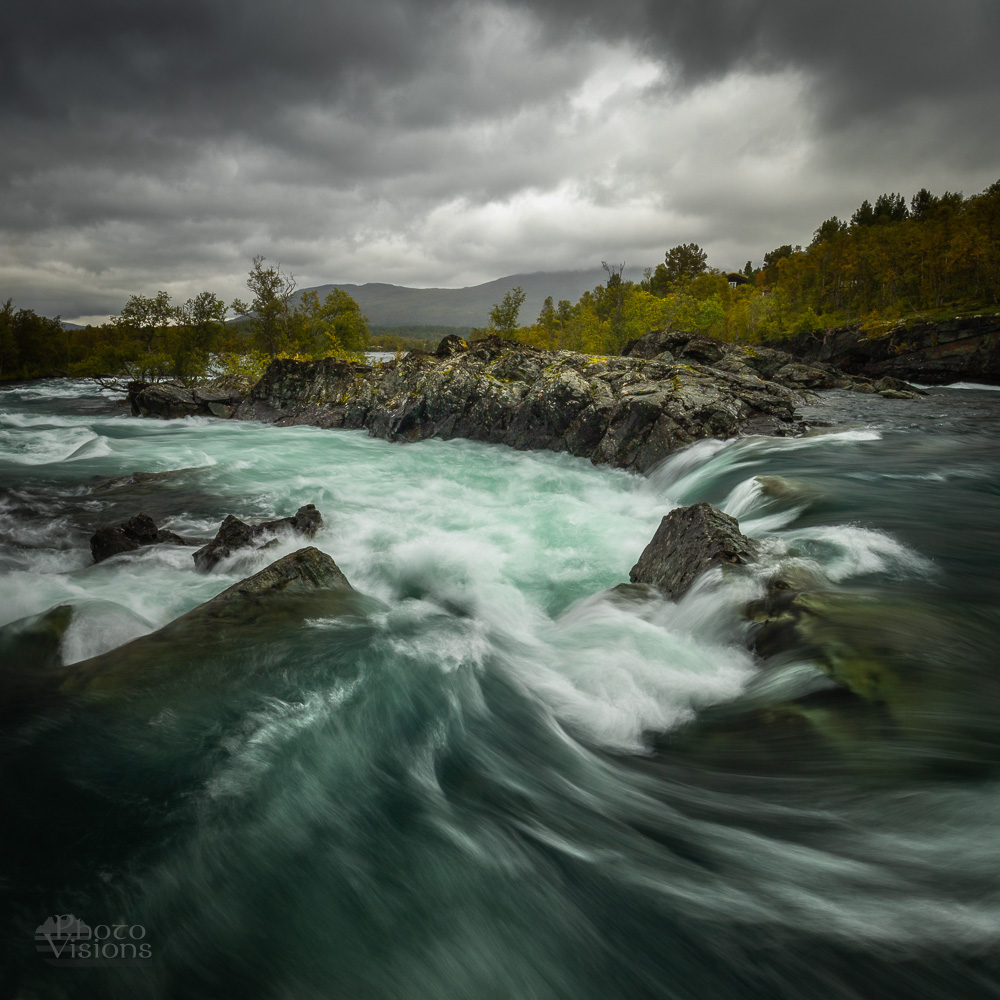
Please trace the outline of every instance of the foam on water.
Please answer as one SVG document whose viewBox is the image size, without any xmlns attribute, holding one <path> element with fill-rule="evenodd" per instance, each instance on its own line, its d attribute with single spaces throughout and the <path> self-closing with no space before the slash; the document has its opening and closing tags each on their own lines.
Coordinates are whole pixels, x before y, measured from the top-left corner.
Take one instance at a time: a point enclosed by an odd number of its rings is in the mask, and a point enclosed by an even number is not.
<svg viewBox="0 0 1000 1000">
<path fill-rule="evenodd" d="M 961 491 L 963 518 L 994 524 L 989 474 L 942 480 L 940 454 L 989 471 L 988 456 L 946 441 L 937 452 L 873 426 L 801 438 L 697 442 L 646 479 L 563 455 L 518 452 L 464 441 L 388 444 L 360 433 L 210 420 L 160 421 L 37 412 L 67 404 L 60 384 L 11 394 L 4 430 L 52 449 L 49 462 L 2 466 L 0 613 L 8 622 L 69 602 L 75 611 L 62 643 L 63 660 L 73 663 L 160 626 L 303 543 L 288 537 L 266 551 L 236 553 L 207 575 L 194 569 L 190 547 L 155 546 L 92 565 L 86 539 L 97 524 L 117 522 L 155 500 L 182 534 L 209 538 L 227 512 L 249 519 L 284 516 L 313 501 L 326 518 L 313 543 L 334 558 L 357 589 L 383 602 L 369 614 L 250 629 L 149 687 L 139 676 L 14 734 L 10 815 L 30 815 L 38 845 L 11 837 L 19 885 L 41 887 L 24 910 L 3 911 L 11 925 L 34 927 L 50 899 L 83 900 L 93 924 L 127 917 L 150 928 L 158 960 L 140 969 L 95 971 L 95 997 L 253 993 L 420 998 L 447 996 L 688 997 L 973 996 L 978 974 L 967 959 L 990 961 L 1000 914 L 994 849 L 1000 802 L 994 778 L 919 771 L 849 771 L 840 753 L 906 757 L 908 742 L 865 745 L 865 719 L 888 731 L 918 713 L 908 737 L 958 716 L 962 727 L 912 758 L 963 764 L 996 733 L 994 704 L 983 682 L 961 706 L 881 703 L 840 723 L 824 701 L 832 680 L 804 659 L 765 667 L 749 652 L 742 610 L 776 569 L 797 565 L 831 588 L 924 587 L 935 599 L 974 562 L 926 556 L 924 539 L 941 528 L 935 490 Z M 677 603 L 633 589 L 615 591 L 671 506 L 704 500 L 723 505 L 762 546 L 761 564 L 743 571 L 709 572 Z M 674 750 L 705 721 L 756 710 L 758 729 L 737 730 L 724 768 L 710 755 L 734 733 L 721 726 L 690 750 Z M 971 611 L 939 659 L 976 657 L 986 645 Z M 776 730 L 788 774 L 742 767 Z M 889 529 L 885 519 L 905 503 L 922 518 L 911 538 Z M 137 472 L 173 470 L 173 475 L 91 492 L 91 485 Z M 996 573 L 988 531 L 965 544 Z M 43 988 L 26 965 L 24 995 L 67 995 Z M 809 757 L 818 739 L 830 742 L 830 754 Z"/>
</svg>

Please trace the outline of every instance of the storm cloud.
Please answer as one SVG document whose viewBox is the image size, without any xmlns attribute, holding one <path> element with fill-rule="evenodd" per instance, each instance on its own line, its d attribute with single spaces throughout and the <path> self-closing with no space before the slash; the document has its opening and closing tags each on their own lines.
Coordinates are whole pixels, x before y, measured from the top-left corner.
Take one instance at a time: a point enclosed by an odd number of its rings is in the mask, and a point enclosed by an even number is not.
<svg viewBox="0 0 1000 1000">
<path fill-rule="evenodd" d="M 129 294 L 165 288 L 181 299 L 208 287 L 227 298 L 239 294 L 250 257 L 259 252 L 297 274 L 300 285 L 344 281 L 456 286 L 523 271 L 591 266 L 605 258 L 652 266 L 675 242 L 699 241 L 717 266 L 733 268 L 783 242 L 806 242 L 823 217 L 849 214 L 861 199 L 889 190 L 981 190 L 1000 175 L 1000 141 L 993 126 L 1000 90 L 991 52 L 1000 36 L 1000 7 L 991 0 L 964 0 L 948 5 L 888 0 L 820 5 L 759 0 L 627 0 L 621 3 L 452 3 L 441 0 L 380 0 L 358 4 L 99 0 L 82 4 L 44 0 L 7 10 L 0 45 L 0 295 L 26 307 L 68 318 L 116 313 Z"/>
</svg>

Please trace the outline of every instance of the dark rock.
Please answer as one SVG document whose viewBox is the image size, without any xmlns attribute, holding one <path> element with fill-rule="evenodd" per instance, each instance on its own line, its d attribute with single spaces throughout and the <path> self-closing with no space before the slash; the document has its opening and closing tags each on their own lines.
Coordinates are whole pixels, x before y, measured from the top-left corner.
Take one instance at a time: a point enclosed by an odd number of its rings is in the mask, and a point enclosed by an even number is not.
<svg viewBox="0 0 1000 1000">
<path fill-rule="evenodd" d="M 69 605 L 59 605 L 39 614 L 12 622 L 0 628 L 0 663 L 14 670 L 46 670 L 61 665 L 61 646 L 63 638 L 72 620 L 73 608 Z"/>
<path fill-rule="evenodd" d="M 91 538 L 90 545 L 94 561 L 99 562 L 123 552 L 133 551 L 145 545 L 158 544 L 169 544 L 186 545 L 190 543 L 173 532 L 157 528 L 155 522 L 147 514 L 141 513 L 118 526 L 105 526 L 98 529 Z"/>
<path fill-rule="evenodd" d="M 310 546 L 289 554 L 152 633 L 64 669 L 59 676 L 62 694 L 123 691 L 155 693 L 158 684 L 182 681 L 195 672 L 202 685 L 226 681 L 226 671 L 217 669 L 217 664 L 235 649 L 278 639 L 307 618 L 367 614 L 382 606 L 354 589 L 331 557 Z M 247 669 L 253 658 L 239 657 L 240 669 Z"/>
<path fill-rule="evenodd" d="M 332 558 L 319 550 L 310 546 L 284 556 L 259 572 L 227 589 L 200 608 L 201 613 L 210 613 L 228 602 L 260 597 L 277 593 L 297 593 L 323 589 L 330 590 L 353 590 L 352 586 Z"/>
<path fill-rule="evenodd" d="M 756 560 L 757 551 L 755 543 L 740 532 L 738 522 L 708 503 L 700 503 L 684 508 L 677 508 L 663 518 L 656 532 L 630 573 L 631 584 L 642 583 L 654 586 L 671 599 L 676 600 L 683 596 L 702 573 L 716 566 L 747 563 Z"/>
<path fill-rule="evenodd" d="M 879 334 L 854 327 L 820 331 L 785 339 L 775 345 L 806 362 L 828 362 L 840 371 L 873 379 L 885 376 L 928 384 L 945 384 L 957 381 L 970 380 L 996 384 L 1000 383 L 1000 312 L 935 322 L 902 322 Z M 902 391 L 914 392 L 914 386 L 906 386 Z"/>
<path fill-rule="evenodd" d="M 156 544 L 158 530 L 154 521 L 146 514 L 140 513 L 122 524 L 121 528 L 124 533 L 140 545 Z"/>
<path fill-rule="evenodd" d="M 924 391 L 917 388 L 897 378 L 886 376 L 874 383 L 872 387 L 874 391 L 886 398 L 895 399 L 917 399 L 928 394 Z"/>
<path fill-rule="evenodd" d="M 701 365 L 541 350 L 491 336 L 443 358 L 415 352 L 373 368 L 327 359 L 313 363 L 277 359 L 239 407 L 236 417 L 279 423 L 367 429 L 373 436 L 402 441 L 458 437 L 505 444 L 514 448 L 565 451 L 602 463 L 645 471 L 680 447 L 707 436 L 732 437 L 757 420 L 772 429 L 794 432 L 794 393 L 751 374 L 727 372 Z M 686 345 L 693 336 L 664 334 L 668 342 Z"/>
<path fill-rule="evenodd" d="M 774 373 L 773 379 L 782 384 L 801 388 L 818 389 L 838 388 L 844 379 L 821 368 L 792 361 L 784 365 Z"/>
<path fill-rule="evenodd" d="M 467 341 L 455 334 L 444 336 L 439 343 L 435 352 L 435 356 L 439 358 L 446 358 L 469 350 L 469 345 Z"/>
<path fill-rule="evenodd" d="M 152 384 L 133 383 L 128 387 L 127 398 L 134 416 L 155 417 L 166 419 L 180 418 L 200 413 L 200 406 L 194 398 L 193 391 L 180 383 L 170 382 L 160 382 Z"/>
<path fill-rule="evenodd" d="M 229 514 L 222 523 L 215 539 L 192 554 L 198 569 L 209 571 L 223 559 L 242 548 L 263 548 L 275 541 L 265 536 L 286 533 L 295 533 L 312 539 L 323 523 L 322 516 L 312 503 L 299 508 L 294 516 L 268 521 L 255 525 L 250 525 Z"/>
<path fill-rule="evenodd" d="M 134 415 L 170 419 L 196 415 L 230 417 L 255 380 L 240 376 L 229 376 L 214 379 L 189 386 L 177 381 L 164 381 L 150 384 L 135 382 L 128 385 L 127 400 Z"/>
<path fill-rule="evenodd" d="M 621 353 L 627 356 L 694 362 L 710 366 L 716 371 L 726 371 L 747 379 L 759 379 L 776 383 L 796 391 L 837 388 L 851 388 L 855 378 L 820 360 L 808 365 L 800 363 L 789 352 L 759 345 L 744 345 L 719 340 L 705 335 L 676 331 L 651 331 L 642 337 L 629 342 Z"/>
<path fill-rule="evenodd" d="M 927 395 L 926 391 L 918 389 L 912 385 L 900 379 L 895 378 L 888 376 L 878 379 L 873 386 L 876 392 L 890 391 L 911 392 L 916 395 Z"/>
<path fill-rule="evenodd" d="M 123 552 L 134 551 L 140 547 L 140 543 L 128 536 L 122 528 L 106 526 L 98 529 L 90 539 L 90 547 L 95 564 Z"/>
</svg>

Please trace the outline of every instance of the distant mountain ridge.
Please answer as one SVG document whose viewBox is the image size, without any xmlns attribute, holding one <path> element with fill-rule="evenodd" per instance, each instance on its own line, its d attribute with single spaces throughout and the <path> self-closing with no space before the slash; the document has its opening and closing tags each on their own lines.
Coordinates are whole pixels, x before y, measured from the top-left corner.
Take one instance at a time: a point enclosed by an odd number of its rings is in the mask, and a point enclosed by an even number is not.
<svg viewBox="0 0 1000 1000">
<path fill-rule="evenodd" d="M 607 273 L 600 267 L 592 269 L 509 275 L 483 284 L 458 288 L 416 288 L 376 282 L 361 284 L 334 283 L 317 286 L 302 291 L 316 291 L 321 299 L 336 287 L 348 292 L 358 303 L 373 326 L 435 325 L 485 327 L 488 323 L 490 310 L 513 287 L 520 286 L 527 295 L 520 312 L 520 323 L 527 324 L 534 322 L 541 310 L 546 297 L 551 295 L 555 304 L 563 298 L 575 303 L 583 293 L 607 281 Z M 635 281 L 642 277 L 641 268 L 626 268 L 625 276 Z"/>
</svg>

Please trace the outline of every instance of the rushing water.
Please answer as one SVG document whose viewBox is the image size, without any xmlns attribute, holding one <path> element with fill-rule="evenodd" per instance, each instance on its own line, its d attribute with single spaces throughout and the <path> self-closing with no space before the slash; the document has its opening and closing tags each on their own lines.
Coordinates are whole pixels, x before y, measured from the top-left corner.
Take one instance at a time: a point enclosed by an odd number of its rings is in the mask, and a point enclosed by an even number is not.
<svg viewBox="0 0 1000 1000">
<path fill-rule="evenodd" d="M 643 478 L 569 457 L 456 441 L 396 445 L 349 433 L 203 419 L 140 421 L 78 382 L 40 382 L 0 392 L 0 624 L 20 635 L 25 619 L 62 604 L 74 607 L 59 653 L 65 665 L 106 651 L 161 626 L 298 545 L 233 556 L 211 574 L 196 573 L 187 548 L 160 545 L 92 565 L 87 539 L 96 527 L 143 511 L 184 537 L 210 538 L 227 512 L 246 518 L 283 516 L 312 501 L 326 517 L 316 542 L 372 602 L 364 613 L 249 626 L 245 638 L 142 667 L 109 690 L 6 706 L 0 758 L 0 945 L 6 994 L 20 997 L 569 998 L 987 997 L 1000 995 L 1000 686 L 995 653 L 1000 626 L 1000 395 L 940 389 L 915 402 L 830 393 L 805 408 L 833 425 L 815 437 L 698 442 Z M 754 573 L 707 578 L 678 604 L 612 595 L 669 508 L 704 500 L 727 509 L 764 548 Z M 888 670 L 895 686 L 879 706 L 839 697 L 805 648 L 767 661 L 750 654 L 744 608 L 777 570 L 806 574 L 835 600 L 817 641 Z M 148 955 L 53 965 L 35 950 L 35 928 L 57 913 L 143 935 Z M 23 653 L 0 671 L 5 686 L 42 667 Z"/>
</svg>

